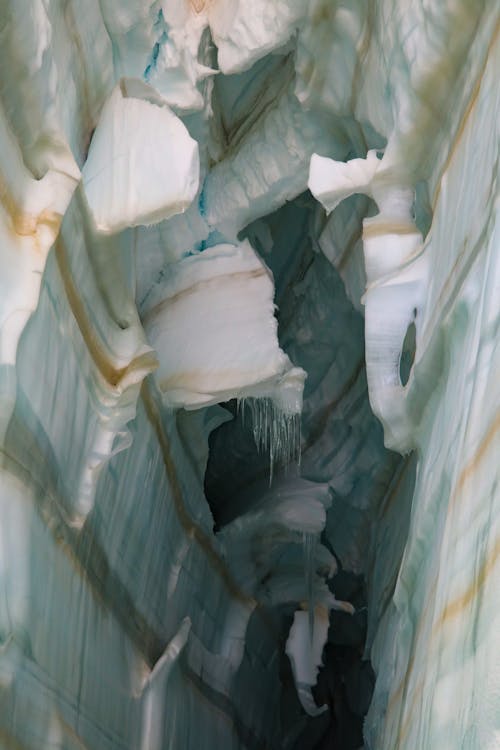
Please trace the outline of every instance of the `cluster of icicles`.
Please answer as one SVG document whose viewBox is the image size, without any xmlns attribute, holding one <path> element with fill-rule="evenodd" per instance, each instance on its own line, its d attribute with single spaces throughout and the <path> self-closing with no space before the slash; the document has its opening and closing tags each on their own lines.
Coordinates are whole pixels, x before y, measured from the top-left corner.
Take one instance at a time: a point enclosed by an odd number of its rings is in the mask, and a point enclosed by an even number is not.
<svg viewBox="0 0 500 750">
<path fill-rule="evenodd" d="M 250 412 L 252 430 L 255 442 L 259 451 L 269 451 L 270 465 L 270 485 L 272 484 L 274 464 L 282 465 L 285 471 L 290 463 L 295 463 L 299 468 L 301 453 L 301 424 L 300 413 L 286 413 L 279 409 L 271 398 L 248 398 L 238 400 L 238 411 L 241 412 L 243 425 L 245 421 L 245 412 L 247 408 Z M 309 613 L 309 630 L 311 642 L 313 637 L 314 607 L 314 584 L 315 554 L 318 541 L 318 535 L 304 532 L 303 539 L 305 581 Z"/>
<path fill-rule="evenodd" d="M 238 412 L 241 412 L 243 425 L 245 421 L 245 414 L 246 408 L 250 411 L 253 435 L 257 448 L 260 452 L 269 451 L 270 465 L 270 487 L 272 483 L 273 473 L 275 464 L 282 465 L 285 470 L 292 462 L 300 467 L 301 443 L 301 424 L 300 413 L 287 413 L 280 409 L 271 398 L 244 398 L 238 400 Z"/>
</svg>

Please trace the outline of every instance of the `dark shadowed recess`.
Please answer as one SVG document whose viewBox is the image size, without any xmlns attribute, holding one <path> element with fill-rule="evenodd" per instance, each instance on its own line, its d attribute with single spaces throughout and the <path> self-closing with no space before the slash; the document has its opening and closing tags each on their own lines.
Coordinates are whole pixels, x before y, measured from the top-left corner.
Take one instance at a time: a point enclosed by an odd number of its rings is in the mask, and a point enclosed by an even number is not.
<svg viewBox="0 0 500 750">
<path fill-rule="evenodd" d="M 317 705 L 326 704 L 330 710 L 313 719 L 305 714 L 297 700 L 290 664 L 283 650 L 280 666 L 281 713 L 277 718 L 276 747 L 297 750 L 357 750 L 363 746 L 363 721 L 369 707 L 376 678 L 369 660 L 369 648 L 379 618 L 390 600 L 408 528 L 414 472 L 413 463 L 408 481 L 399 479 L 405 474 L 405 458 L 384 449 L 382 430 L 369 405 L 364 356 L 364 319 L 348 298 L 340 275 L 321 251 L 317 240 L 328 218 L 308 192 L 272 214 L 247 227 L 241 235 L 247 237 L 274 274 L 280 344 L 294 362 L 308 372 L 304 396 L 301 477 L 328 484 L 332 500 L 321 542 L 333 553 L 338 562 L 338 572 L 328 584 L 338 599 L 350 601 L 356 609 L 354 616 L 333 611 L 317 684 L 313 691 Z M 235 399 L 222 405 L 235 417 L 211 433 L 204 489 L 214 518 L 215 533 L 250 508 L 269 484 L 269 457 L 256 449 L 249 418 L 243 419 Z M 384 600 L 370 619 L 368 604 L 378 570 L 377 527 L 388 523 L 388 514 L 399 512 L 393 498 L 403 491 L 408 497 L 401 505 L 401 519 L 397 525 L 401 537 L 391 553 L 395 558 L 382 566 L 390 580 L 384 584 Z M 407 382 L 414 354 L 414 325 L 409 327 L 401 359 L 401 382 Z M 283 647 L 292 621 L 294 606 L 280 608 Z"/>
</svg>

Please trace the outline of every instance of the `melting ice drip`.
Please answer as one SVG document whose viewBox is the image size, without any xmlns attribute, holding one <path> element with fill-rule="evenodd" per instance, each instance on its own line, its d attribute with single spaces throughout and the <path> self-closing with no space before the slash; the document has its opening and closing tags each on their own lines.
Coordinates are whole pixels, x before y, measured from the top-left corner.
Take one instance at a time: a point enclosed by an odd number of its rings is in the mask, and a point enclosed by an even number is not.
<svg viewBox="0 0 500 750">
<path fill-rule="evenodd" d="M 317 534 L 308 532 L 303 532 L 304 571 L 305 575 L 306 592 L 308 607 L 308 619 L 310 640 L 312 645 L 314 633 L 314 609 L 315 605 L 314 598 L 314 590 L 315 556 L 318 539 Z"/>
<path fill-rule="evenodd" d="M 292 413 L 286 412 L 279 408 L 271 398 L 256 398 L 238 399 L 238 411 L 241 411 L 243 423 L 245 419 L 245 407 L 249 408 L 251 416 L 253 433 L 256 445 L 259 451 L 269 450 L 270 464 L 270 485 L 272 484 L 274 464 L 278 463 L 286 467 L 293 462 L 300 466 L 301 435 L 300 428 L 300 413 Z"/>
</svg>

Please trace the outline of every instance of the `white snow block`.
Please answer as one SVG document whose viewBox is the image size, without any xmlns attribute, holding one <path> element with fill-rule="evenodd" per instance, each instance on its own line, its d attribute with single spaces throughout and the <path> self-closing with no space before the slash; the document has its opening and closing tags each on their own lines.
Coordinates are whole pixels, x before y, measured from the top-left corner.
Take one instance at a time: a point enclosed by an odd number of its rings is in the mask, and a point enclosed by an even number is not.
<svg viewBox="0 0 500 750">
<path fill-rule="evenodd" d="M 198 145 L 181 121 L 152 89 L 139 81 L 122 79 L 104 107 L 90 146 L 87 160 L 82 171 L 84 190 L 98 230 L 105 233 L 114 233 L 128 227 L 155 223 L 182 212 L 190 205 L 199 188 L 199 160 Z"/>
<path fill-rule="evenodd" d="M 294 367 L 287 356 L 279 347 L 273 299 L 274 287 L 271 274 L 246 240 L 239 245 L 221 244 L 172 264 L 168 278 L 151 293 L 143 320 L 150 343 L 157 350 L 160 363 L 157 375 L 166 403 L 172 407 L 197 408 L 236 397 L 269 397 L 287 414 L 301 411 L 303 385 L 306 375 L 302 369 Z"/>
<path fill-rule="evenodd" d="M 328 213 L 332 212 L 340 202 L 351 195 L 358 193 L 365 193 L 372 197 L 371 184 L 380 163 L 375 150 L 371 150 L 367 154 L 366 159 L 358 158 L 345 162 L 337 161 L 314 153 L 311 158 L 308 186 L 315 198 L 320 201 Z"/>
</svg>

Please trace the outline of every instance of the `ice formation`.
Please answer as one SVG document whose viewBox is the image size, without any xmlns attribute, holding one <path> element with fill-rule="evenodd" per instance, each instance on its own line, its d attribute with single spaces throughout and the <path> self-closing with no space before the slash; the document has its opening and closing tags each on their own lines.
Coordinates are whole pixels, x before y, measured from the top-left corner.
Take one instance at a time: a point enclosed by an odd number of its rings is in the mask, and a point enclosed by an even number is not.
<svg viewBox="0 0 500 750">
<path fill-rule="evenodd" d="M 124 0 L 4 0 L 0 13 L 0 749 L 47 750 L 298 750 L 303 748 L 493 750 L 500 747 L 500 587 L 499 404 L 500 226 L 498 177 L 500 130 L 500 14 L 495 0 L 373 0 Z"/>
<path fill-rule="evenodd" d="M 198 192 L 199 182 L 199 159 L 197 142 L 191 138 L 185 126 L 154 90 L 138 81 L 122 79 L 104 106 L 90 145 L 82 173 L 83 188 L 96 226 L 99 231 L 109 233 L 144 224 L 148 225 L 182 212 L 190 205 Z"/>
</svg>

